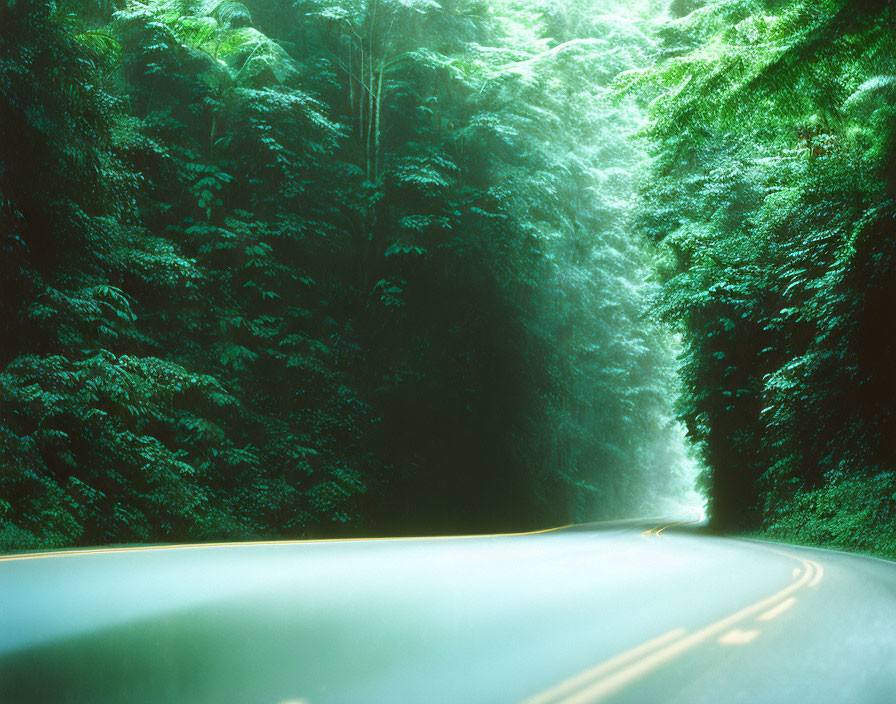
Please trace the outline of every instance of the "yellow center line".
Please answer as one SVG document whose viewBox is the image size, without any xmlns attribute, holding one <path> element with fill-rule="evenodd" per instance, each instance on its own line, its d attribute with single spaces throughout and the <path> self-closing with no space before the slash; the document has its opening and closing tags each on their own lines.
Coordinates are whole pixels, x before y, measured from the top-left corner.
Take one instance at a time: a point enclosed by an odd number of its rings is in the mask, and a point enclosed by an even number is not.
<svg viewBox="0 0 896 704">
<path fill-rule="evenodd" d="M 760 631 L 756 629 L 749 630 L 733 629 L 718 638 L 718 643 L 725 645 L 741 645 L 749 643 L 756 639 L 760 635 Z"/>
<path fill-rule="evenodd" d="M 659 529 L 655 531 L 655 535 L 659 536 L 667 529 L 678 525 L 682 525 L 688 523 L 695 522 L 693 521 L 677 521 L 679 522 L 674 522 L 666 525 Z"/>
<path fill-rule="evenodd" d="M 823 577 L 824 573 L 823 567 L 819 564 L 813 561 L 809 562 L 814 566 L 816 570 L 816 574 L 814 578 L 809 582 L 808 587 L 816 587 Z"/>
<path fill-rule="evenodd" d="M 523 704 L 594 704 L 615 693 L 637 679 L 711 638 L 724 634 L 720 640 L 726 644 L 747 643 L 759 636 L 759 630 L 731 630 L 737 623 L 761 613 L 767 621 L 790 607 L 796 600 L 790 595 L 805 586 L 815 584 L 821 579 L 821 567 L 813 562 L 787 555 L 792 559 L 799 559 L 805 570 L 797 581 L 770 596 L 744 608 L 697 631 L 688 635 L 685 629 L 678 629 L 606 661 L 528 700 Z M 773 613 L 783 603 L 788 605 Z M 583 687 L 577 691 L 572 691 L 579 686 Z"/>
<path fill-rule="evenodd" d="M 740 621 L 769 608 L 809 582 L 812 577 L 812 569 L 808 562 L 801 559 L 807 570 L 798 581 L 767 598 L 760 601 L 678 640 L 646 656 L 582 690 L 574 695 L 558 701 L 557 704 L 592 704 L 608 697 L 640 677 L 688 651 L 697 645 L 731 628 Z"/>
<path fill-rule="evenodd" d="M 268 545 L 272 546 L 329 543 L 375 542 L 394 541 L 475 539 L 499 537 L 515 537 L 542 534 L 564 530 L 572 527 L 576 524 L 569 524 L 564 526 L 525 532 L 459 535 L 398 537 L 354 538 L 279 540 L 230 542 L 139 546 L 114 548 L 96 548 L 30 553 L 0 556 L 0 562 L 50 558 L 149 551 L 256 546 Z"/>
<path fill-rule="evenodd" d="M 687 632 L 684 628 L 678 628 L 610 659 L 579 674 L 574 676 L 527 700 L 522 704 L 546 704 L 569 693 L 614 669 L 622 666 L 646 653 L 682 636 Z"/>
<path fill-rule="evenodd" d="M 778 604 L 768 611 L 762 614 L 758 618 L 759 621 L 768 621 L 773 619 L 793 606 L 797 601 L 796 597 L 790 597 Z M 811 581 L 808 585 L 811 586 Z"/>
<path fill-rule="evenodd" d="M 689 520 L 679 521 L 667 524 L 658 529 L 654 529 L 657 536 L 661 535 L 664 531 L 675 526 L 684 525 L 688 525 L 692 524 L 697 523 L 699 519 L 695 519 L 693 520 Z"/>
</svg>

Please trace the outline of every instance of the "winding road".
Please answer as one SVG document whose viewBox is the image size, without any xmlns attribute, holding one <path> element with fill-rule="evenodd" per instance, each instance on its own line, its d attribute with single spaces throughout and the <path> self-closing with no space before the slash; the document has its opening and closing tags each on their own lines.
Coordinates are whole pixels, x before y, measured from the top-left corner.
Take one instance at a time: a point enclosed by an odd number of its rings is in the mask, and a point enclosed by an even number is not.
<svg viewBox="0 0 896 704">
<path fill-rule="evenodd" d="M 59 703 L 320 704 L 386 703 L 411 704 L 591 704 L 604 701 L 640 704 L 887 703 L 896 703 L 896 563 L 840 553 L 711 536 L 674 520 L 585 525 L 528 534 L 438 538 L 294 542 L 73 551 L 0 557 L 0 702 L 6 704 Z"/>
</svg>

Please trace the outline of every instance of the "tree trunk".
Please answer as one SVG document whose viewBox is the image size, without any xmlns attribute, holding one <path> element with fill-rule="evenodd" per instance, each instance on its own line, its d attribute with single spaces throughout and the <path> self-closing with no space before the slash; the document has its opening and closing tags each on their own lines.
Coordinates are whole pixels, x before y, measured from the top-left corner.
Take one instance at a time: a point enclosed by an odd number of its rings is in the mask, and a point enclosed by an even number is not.
<svg viewBox="0 0 896 704">
<path fill-rule="evenodd" d="M 348 79 L 349 85 L 350 111 L 354 111 L 354 87 L 353 64 L 353 43 L 349 37 L 348 52 Z"/>
<path fill-rule="evenodd" d="M 359 79 L 358 112 L 358 129 L 359 143 L 363 149 L 364 143 L 364 136 L 365 130 L 364 126 L 365 106 L 364 96 L 363 92 L 364 88 L 364 84 Z M 364 70 L 364 64 L 365 54 L 363 46 L 359 43 L 359 78 L 363 80 Z"/>
<path fill-rule="evenodd" d="M 371 181 L 372 171 L 373 126 L 374 118 L 374 97 L 373 93 L 374 77 L 374 63 L 373 65 L 375 27 L 376 15 L 378 0 L 372 0 L 370 16 L 370 24 L 368 42 L 368 113 L 367 136 L 365 148 L 366 162 L 366 176 L 368 181 Z"/>
<path fill-rule="evenodd" d="M 379 176 L 380 148 L 380 128 L 382 104 L 382 87 L 385 68 L 381 67 L 379 73 L 376 92 L 376 113 L 374 133 L 374 182 L 378 182 Z"/>
</svg>

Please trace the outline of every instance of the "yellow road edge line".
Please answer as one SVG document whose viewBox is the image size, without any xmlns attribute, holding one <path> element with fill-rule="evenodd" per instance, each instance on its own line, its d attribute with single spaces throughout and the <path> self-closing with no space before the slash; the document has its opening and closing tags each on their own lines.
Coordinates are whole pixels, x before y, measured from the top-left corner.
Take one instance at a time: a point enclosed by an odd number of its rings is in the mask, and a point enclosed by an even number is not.
<svg viewBox="0 0 896 704">
<path fill-rule="evenodd" d="M 0 555 L 0 562 L 56 557 L 172 549 L 182 549 L 266 545 L 285 545 L 348 542 L 395 541 L 416 540 L 439 540 L 526 536 L 559 531 L 580 526 L 620 524 L 641 522 L 642 519 L 615 519 L 611 520 L 578 524 L 574 523 L 550 528 L 524 532 L 430 536 L 394 536 L 363 538 L 298 539 L 199 543 L 138 546 L 111 548 L 102 547 L 70 550 L 61 549 L 56 551 Z"/>
<path fill-rule="evenodd" d="M 591 680 L 601 676 L 609 671 L 622 666 L 646 653 L 682 636 L 688 632 L 683 628 L 678 628 L 609 659 L 574 676 L 526 700 L 521 704 L 547 704 L 584 685 Z"/>
<path fill-rule="evenodd" d="M 571 696 L 556 702 L 556 704 L 593 704 L 615 693 L 633 681 L 689 650 L 704 641 L 730 628 L 743 619 L 768 609 L 808 583 L 813 579 L 812 563 L 797 557 L 807 569 L 800 579 L 769 597 L 744 608 L 733 614 L 709 625 L 666 646 L 652 652 L 640 660 L 622 668 Z"/>
<path fill-rule="evenodd" d="M 757 620 L 762 621 L 767 621 L 772 620 L 792 607 L 797 601 L 796 597 L 791 596 L 759 616 Z M 807 585 L 811 587 L 811 582 Z"/>
<path fill-rule="evenodd" d="M 564 530 L 575 526 L 577 524 L 568 524 L 563 526 L 524 532 L 435 536 L 413 536 L 391 537 L 276 540 L 201 543 L 139 546 L 112 548 L 98 548 L 19 554 L 0 556 L 0 562 L 50 558 L 131 552 L 209 548 L 236 547 L 268 545 L 291 545 L 329 543 L 371 542 L 394 541 L 474 539 L 498 537 L 516 537 L 541 534 Z"/>
</svg>

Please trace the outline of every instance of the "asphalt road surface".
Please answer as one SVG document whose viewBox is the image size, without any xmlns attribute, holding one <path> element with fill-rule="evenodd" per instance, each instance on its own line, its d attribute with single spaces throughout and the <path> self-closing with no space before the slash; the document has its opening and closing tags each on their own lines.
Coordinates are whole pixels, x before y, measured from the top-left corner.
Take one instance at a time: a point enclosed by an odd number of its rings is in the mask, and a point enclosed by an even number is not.
<svg viewBox="0 0 896 704">
<path fill-rule="evenodd" d="M 635 704 L 896 703 L 896 564 L 847 554 L 707 536 L 686 526 L 657 522 L 583 526 L 533 534 L 449 538 L 256 544 L 88 551 L 0 558 L 0 703 L 15 704 L 81 702 L 127 704 L 326 704 L 380 703 L 417 704 L 584 704 L 618 701 Z"/>
</svg>

